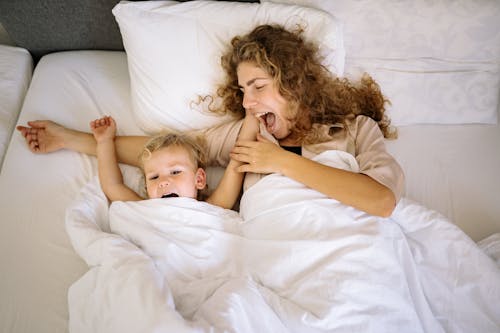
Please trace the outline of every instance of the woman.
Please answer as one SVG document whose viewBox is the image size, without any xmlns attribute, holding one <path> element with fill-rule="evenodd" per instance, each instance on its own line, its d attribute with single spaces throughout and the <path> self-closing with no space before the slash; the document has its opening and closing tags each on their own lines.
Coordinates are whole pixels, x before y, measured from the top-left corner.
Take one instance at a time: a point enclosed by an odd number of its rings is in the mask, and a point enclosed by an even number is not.
<svg viewBox="0 0 500 333">
<path fill-rule="evenodd" d="M 327 195 L 332 198 L 373 215 L 390 216 L 403 191 L 404 177 L 401 167 L 385 149 L 384 138 L 391 136 L 388 120 L 384 114 L 384 98 L 377 84 L 366 75 L 357 86 L 346 80 L 335 77 L 322 65 L 317 46 L 301 38 L 301 31 L 291 32 L 280 26 L 262 25 L 246 35 L 233 38 L 229 50 L 222 58 L 222 65 L 226 73 L 226 81 L 218 90 L 218 95 L 223 98 L 222 109 L 213 112 L 229 112 L 240 118 L 257 117 L 269 135 L 257 135 L 257 141 L 236 141 L 242 120 L 232 122 L 203 131 L 207 141 L 209 161 L 213 164 L 226 165 L 230 157 L 244 164 L 237 169 L 242 172 L 264 173 L 279 172 Z M 68 129 L 49 121 L 28 122 L 29 127 L 19 126 L 18 129 L 24 136 L 32 152 L 45 153 L 64 148 L 95 155 L 95 142 L 91 134 Z M 339 149 L 352 154 L 360 164 L 360 174 L 325 166 L 310 160 L 312 156 L 331 149 Z M 148 137 L 116 137 L 117 156 L 121 162 L 138 166 L 137 156 Z"/>
</svg>

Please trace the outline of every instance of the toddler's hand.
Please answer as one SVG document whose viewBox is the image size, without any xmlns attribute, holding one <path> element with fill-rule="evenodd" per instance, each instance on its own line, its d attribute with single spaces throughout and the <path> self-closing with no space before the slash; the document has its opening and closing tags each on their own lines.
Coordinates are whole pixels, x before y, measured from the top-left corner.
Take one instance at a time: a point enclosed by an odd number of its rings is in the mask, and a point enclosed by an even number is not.
<svg viewBox="0 0 500 333">
<path fill-rule="evenodd" d="M 107 116 L 94 120 L 90 122 L 90 128 L 97 142 L 100 142 L 108 140 L 114 140 L 116 133 L 116 124 L 113 118 L 109 116 Z"/>
<path fill-rule="evenodd" d="M 259 133 L 259 119 L 256 117 L 247 113 L 244 119 L 243 124 L 238 137 L 238 140 L 256 140 L 257 133 Z"/>
</svg>

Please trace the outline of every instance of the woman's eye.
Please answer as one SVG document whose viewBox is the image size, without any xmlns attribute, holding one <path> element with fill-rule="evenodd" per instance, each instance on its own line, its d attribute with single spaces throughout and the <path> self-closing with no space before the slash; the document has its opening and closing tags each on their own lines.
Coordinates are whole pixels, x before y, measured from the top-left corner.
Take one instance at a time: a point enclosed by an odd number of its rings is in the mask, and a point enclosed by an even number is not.
<svg viewBox="0 0 500 333">
<path fill-rule="evenodd" d="M 258 90 L 258 91 L 263 89 L 265 86 L 266 85 L 261 85 L 263 86 L 255 86 L 256 90 Z"/>
</svg>

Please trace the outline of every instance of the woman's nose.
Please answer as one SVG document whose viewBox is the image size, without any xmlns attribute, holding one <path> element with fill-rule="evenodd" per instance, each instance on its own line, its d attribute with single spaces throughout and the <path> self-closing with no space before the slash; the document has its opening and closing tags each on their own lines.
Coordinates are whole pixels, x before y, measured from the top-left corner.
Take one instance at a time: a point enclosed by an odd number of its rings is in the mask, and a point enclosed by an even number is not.
<svg viewBox="0 0 500 333">
<path fill-rule="evenodd" d="M 245 109 L 249 109 L 253 107 L 257 104 L 257 101 L 251 93 L 244 93 L 243 98 L 243 102 L 242 104 Z"/>
</svg>

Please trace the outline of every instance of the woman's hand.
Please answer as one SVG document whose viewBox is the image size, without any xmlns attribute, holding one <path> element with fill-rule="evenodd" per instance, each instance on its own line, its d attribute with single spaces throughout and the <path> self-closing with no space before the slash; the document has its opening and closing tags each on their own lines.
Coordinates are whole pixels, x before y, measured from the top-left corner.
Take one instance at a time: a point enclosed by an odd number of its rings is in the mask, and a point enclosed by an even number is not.
<svg viewBox="0 0 500 333">
<path fill-rule="evenodd" d="M 45 120 L 28 121 L 28 127 L 24 126 L 17 126 L 17 130 L 22 134 L 30 150 L 34 153 L 49 153 L 64 148 L 64 144 L 65 138 L 68 134 L 68 130 L 64 127 L 54 122 Z"/>
<path fill-rule="evenodd" d="M 285 163 L 288 152 L 277 145 L 264 138 L 261 134 L 257 134 L 257 141 L 242 140 L 237 141 L 230 155 L 232 159 L 244 163 L 236 169 L 240 172 L 265 173 L 274 173 L 281 172 L 283 163 Z"/>
</svg>

